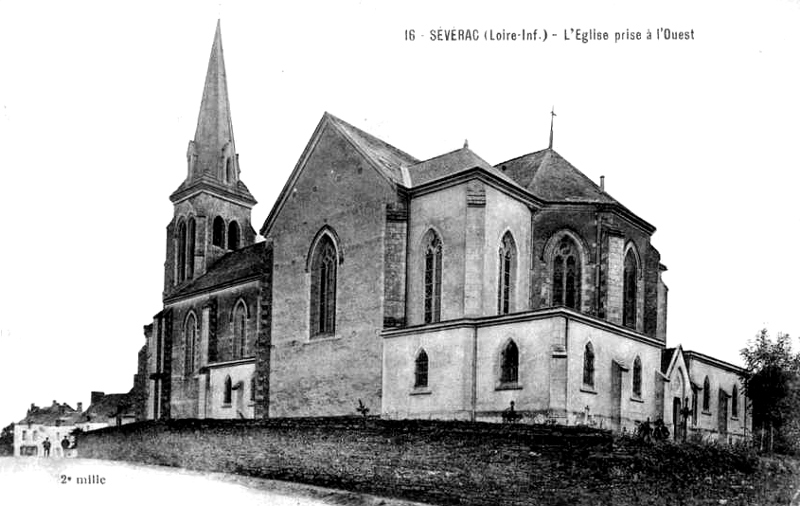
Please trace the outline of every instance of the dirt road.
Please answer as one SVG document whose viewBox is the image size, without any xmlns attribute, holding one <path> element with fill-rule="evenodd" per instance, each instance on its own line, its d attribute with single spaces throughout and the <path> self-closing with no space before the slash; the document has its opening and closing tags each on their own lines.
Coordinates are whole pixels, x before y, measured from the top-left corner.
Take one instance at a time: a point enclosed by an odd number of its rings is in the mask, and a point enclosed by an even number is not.
<svg viewBox="0 0 800 506">
<path fill-rule="evenodd" d="M 97 460 L 24 457 L 20 458 L 2 457 L 0 461 L 0 503 L 12 506 L 21 505 L 58 504 L 62 506 L 129 506 L 183 504 L 195 506 L 253 506 L 258 505 L 281 506 L 352 505 L 377 506 L 410 506 L 414 503 L 284 482 L 216 473 L 203 473 L 163 467 Z"/>
</svg>

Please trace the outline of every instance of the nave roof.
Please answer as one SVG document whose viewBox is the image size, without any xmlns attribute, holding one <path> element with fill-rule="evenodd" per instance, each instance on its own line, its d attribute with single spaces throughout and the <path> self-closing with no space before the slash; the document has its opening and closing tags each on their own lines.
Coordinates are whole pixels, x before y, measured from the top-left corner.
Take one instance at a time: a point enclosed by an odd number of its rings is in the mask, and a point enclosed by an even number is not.
<svg viewBox="0 0 800 506">
<path fill-rule="evenodd" d="M 268 265 L 266 254 L 267 243 L 262 241 L 230 252 L 220 258 L 202 275 L 190 281 L 166 299 L 168 301 L 208 290 L 212 290 L 233 283 L 257 276 L 267 271 Z"/>
</svg>

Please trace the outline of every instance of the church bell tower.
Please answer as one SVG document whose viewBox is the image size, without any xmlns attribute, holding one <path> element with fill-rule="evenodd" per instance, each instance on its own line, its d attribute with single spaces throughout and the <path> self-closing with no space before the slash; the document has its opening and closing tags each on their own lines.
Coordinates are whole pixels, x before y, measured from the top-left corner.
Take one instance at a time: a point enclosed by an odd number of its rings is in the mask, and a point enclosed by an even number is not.
<svg viewBox="0 0 800 506">
<path fill-rule="evenodd" d="M 229 102 L 220 28 L 218 21 L 211 51 L 194 140 L 189 141 L 187 152 L 187 176 L 170 198 L 174 206 L 174 216 L 167 228 L 167 257 L 165 263 L 165 281 L 164 298 L 205 273 L 215 261 L 226 254 L 254 243 L 256 234 L 251 225 L 251 211 L 256 201 L 240 178 L 240 166 L 235 146 Z"/>
</svg>

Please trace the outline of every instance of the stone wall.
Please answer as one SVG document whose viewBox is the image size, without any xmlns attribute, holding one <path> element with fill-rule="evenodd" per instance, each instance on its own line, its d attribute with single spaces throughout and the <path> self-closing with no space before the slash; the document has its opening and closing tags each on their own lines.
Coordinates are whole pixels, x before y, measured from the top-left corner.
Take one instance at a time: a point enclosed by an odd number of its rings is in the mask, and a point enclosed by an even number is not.
<svg viewBox="0 0 800 506">
<path fill-rule="evenodd" d="M 254 280 L 178 301 L 168 306 L 173 315 L 171 361 L 172 365 L 171 378 L 171 417 L 176 418 L 194 418 L 203 416 L 203 389 L 218 390 L 220 385 L 205 385 L 208 377 L 202 374 L 202 368 L 210 363 L 231 361 L 254 356 L 258 329 L 260 281 Z M 246 305 L 246 343 L 244 357 L 237 357 L 234 353 L 234 338 L 233 311 L 240 300 Z M 186 347 L 185 324 L 190 313 L 195 315 L 197 327 L 194 367 L 193 371 L 186 371 Z"/>
<path fill-rule="evenodd" d="M 687 360 L 692 382 L 699 387 L 694 393 L 697 398 L 696 419 L 689 418 L 689 428 L 690 434 L 694 432 L 708 438 L 719 437 L 723 442 L 731 438 L 738 440 L 744 438 L 747 433 L 752 433 L 752 413 L 745 409 L 746 398 L 741 378 L 738 373 L 726 367 L 717 366 L 704 360 L 693 357 L 687 352 Z M 706 377 L 709 377 L 709 409 L 703 409 L 703 397 L 704 393 L 702 389 Z M 737 412 L 733 413 L 733 393 L 735 385 L 737 393 Z M 719 435 L 724 430 L 724 435 Z"/>
<path fill-rule="evenodd" d="M 384 253 L 384 328 L 401 327 L 405 325 L 406 301 L 406 269 L 407 247 L 408 215 L 407 204 L 388 204 L 386 211 L 386 223 Z"/>
<path fill-rule="evenodd" d="M 77 443 L 80 457 L 133 461 L 202 470 L 229 472 L 261 477 L 294 481 L 381 495 L 403 497 L 436 504 L 549 504 L 558 497 L 572 504 L 571 499 L 592 490 L 601 495 L 608 476 L 599 476 L 587 466 L 574 466 L 597 452 L 610 451 L 611 439 L 609 433 L 580 427 L 553 427 L 522 425 L 477 424 L 454 422 L 362 420 L 357 418 L 309 419 L 296 418 L 265 421 L 182 420 L 163 422 L 147 422 L 96 431 L 82 435 Z"/>
<path fill-rule="evenodd" d="M 178 221 L 182 219 L 194 218 L 196 223 L 194 258 L 194 273 L 192 278 L 197 278 L 203 274 L 222 256 L 229 251 L 227 247 L 227 238 L 228 226 L 231 221 L 236 221 L 240 231 L 239 248 L 253 244 L 256 238 L 251 222 L 251 208 L 247 206 L 203 192 L 174 204 L 174 218 L 167 229 L 167 246 L 165 268 L 165 294 L 171 293 L 181 285 L 175 279 Z M 212 244 L 213 231 L 213 221 L 218 216 L 222 217 L 225 224 L 223 238 L 224 247 L 219 247 Z"/>
<path fill-rule="evenodd" d="M 424 324 L 424 277 L 425 245 L 426 234 L 432 229 L 439 235 L 442 245 L 441 304 L 441 321 L 460 318 L 464 316 L 467 246 L 467 185 L 463 184 L 444 189 L 438 192 L 415 197 L 409 205 L 407 284 L 408 293 L 406 313 L 409 325 Z M 480 276 L 472 280 L 480 284 Z"/>
<path fill-rule="evenodd" d="M 529 423 L 554 418 L 567 425 L 586 424 L 628 432 L 634 431 L 637 423 L 656 416 L 661 411 L 654 372 L 660 367 L 661 348 L 657 342 L 635 339 L 633 335 L 609 324 L 593 325 L 564 311 L 552 311 L 494 320 L 466 321 L 421 329 L 400 330 L 384 332 L 383 416 L 391 418 L 412 418 L 469 419 L 474 415 L 477 420 L 500 421 L 504 410 L 514 401 L 516 411 Z M 518 350 L 518 381 L 512 384 L 500 383 L 502 352 L 512 339 Z M 424 389 L 414 388 L 414 364 L 416 356 L 424 349 L 428 358 L 428 384 Z M 594 386 L 583 385 L 584 349 L 588 342 L 592 343 L 594 354 Z M 633 393 L 633 365 L 638 356 L 642 367 L 641 396 Z M 473 404 L 473 377 L 475 391 Z"/>
<path fill-rule="evenodd" d="M 254 418 L 255 402 L 253 383 L 255 368 L 255 358 L 233 362 L 225 363 L 209 367 L 208 374 L 201 380 L 201 384 L 207 382 L 207 390 L 200 395 L 200 400 L 205 402 L 206 417 L 219 419 L 234 418 Z M 230 402 L 225 402 L 225 381 L 229 376 L 232 388 Z"/>
<path fill-rule="evenodd" d="M 472 393 L 472 360 L 475 329 L 466 326 L 458 328 L 422 331 L 384 339 L 383 354 L 383 364 L 382 415 L 391 418 L 469 419 L 471 415 Z M 423 349 L 428 357 L 428 385 L 423 388 L 415 387 L 415 359 Z"/>
<path fill-rule="evenodd" d="M 402 299 L 400 289 L 384 291 L 384 270 L 387 206 L 398 202 L 396 191 L 350 142 L 326 124 L 292 186 L 291 193 L 279 209 L 266 238 L 273 243 L 272 317 L 269 395 L 269 416 L 341 415 L 351 413 L 360 399 L 375 412 L 380 411 L 381 387 L 381 340 L 378 334 L 384 325 L 386 308 L 394 321 L 399 318 Z M 324 230 L 332 236 L 338 253 L 335 321 L 335 333 L 313 337 L 309 324 L 311 277 L 309 268 L 311 249 L 315 239 Z M 388 231 L 395 234 L 394 247 L 404 248 L 402 230 Z M 394 285 L 402 281 L 401 274 L 395 271 Z M 391 303 L 385 308 L 384 304 L 387 294 Z"/>
<path fill-rule="evenodd" d="M 484 227 L 484 280 L 483 308 L 482 315 L 488 316 L 498 314 L 499 251 L 504 234 L 508 232 L 512 235 L 516 250 L 516 272 L 512 279 L 510 313 L 525 311 L 529 310 L 530 277 L 531 212 L 525 204 L 491 187 L 486 187 L 486 209 Z"/>
<path fill-rule="evenodd" d="M 597 317 L 598 313 L 596 291 L 596 271 L 599 267 L 596 256 L 596 211 L 592 208 L 574 208 L 562 205 L 555 205 L 544 209 L 533 215 L 532 233 L 533 237 L 532 244 L 532 292 L 531 309 L 551 306 L 551 288 L 550 267 L 544 251 L 549 241 L 555 234 L 565 230 L 580 238 L 582 243 L 579 247 L 585 248 L 585 263 L 582 267 L 581 311 Z"/>
<path fill-rule="evenodd" d="M 660 411 L 659 400 L 657 395 L 658 385 L 653 372 L 660 369 L 661 349 L 657 344 L 644 342 L 603 330 L 579 321 L 570 321 L 567 341 L 569 377 L 568 410 L 573 416 L 571 423 L 583 423 L 584 416 L 601 427 L 630 432 L 635 431 L 637 424 L 649 418 L 654 422 L 654 415 Z M 594 354 L 594 389 L 583 384 L 584 350 L 588 342 L 592 343 Z M 640 359 L 642 368 L 641 387 L 641 397 L 633 394 L 633 368 L 636 357 Z"/>
<path fill-rule="evenodd" d="M 641 261 L 642 274 L 637 286 L 637 307 L 636 330 L 649 336 L 656 337 L 659 317 L 665 320 L 666 308 L 666 297 L 659 298 L 660 255 L 650 242 L 650 235 L 627 220 L 607 211 L 599 210 L 593 206 L 552 205 L 533 214 L 533 246 L 531 310 L 551 305 L 550 272 L 544 250 L 550 239 L 561 231 L 568 231 L 580 239 L 585 255 L 582 275 L 581 312 L 622 325 L 622 278 L 625 247 L 634 245 Z M 598 219 L 600 223 L 598 238 Z"/>
</svg>

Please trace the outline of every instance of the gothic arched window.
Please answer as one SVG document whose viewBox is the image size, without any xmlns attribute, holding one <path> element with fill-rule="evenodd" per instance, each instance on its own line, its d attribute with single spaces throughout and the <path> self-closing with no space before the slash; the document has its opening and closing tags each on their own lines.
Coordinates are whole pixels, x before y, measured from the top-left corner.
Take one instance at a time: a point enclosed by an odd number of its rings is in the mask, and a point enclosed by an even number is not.
<svg viewBox="0 0 800 506">
<path fill-rule="evenodd" d="M 509 384 L 518 383 L 519 361 L 519 353 L 518 348 L 514 341 L 510 340 L 501 352 L 500 383 Z"/>
<path fill-rule="evenodd" d="M 189 279 L 193 278 L 194 272 L 194 259 L 195 243 L 196 231 L 195 220 L 193 217 L 188 220 L 187 226 L 186 249 L 186 278 Z"/>
<path fill-rule="evenodd" d="M 224 242 L 225 224 L 223 219 L 219 215 L 213 220 L 212 231 L 212 245 L 220 247 L 224 247 Z"/>
<path fill-rule="evenodd" d="M 196 319 L 193 313 L 190 313 L 186 320 L 184 327 L 184 340 L 185 362 L 185 373 L 187 376 L 191 374 L 195 371 L 195 360 L 197 344 L 197 328 Z"/>
<path fill-rule="evenodd" d="M 739 399 L 738 390 L 738 385 L 734 384 L 732 392 L 731 409 L 731 413 L 732 417 L 738 417 L 738 397 Z"/>
<path fill-rule="evenodd" d="M 623 285 L 623 325 L 632 328 L 636 328 L 637 289 L 637 281 L 638 277 L 636 256 L 631 247 L 626 255 L 624 262 Z"/>
<path fill-rule="evenodd" d="M 233 347 L 233 358 L 236 359 L 243 358 L 246 354 L 247 345 L 246 310 L 244 303 L 240 301 L 235 308 L 233 316 L 233 328 L 234 332 Z"/>
<path fill-rule="evenodd" d="M 323 234 L 316 246 L 311 266 L 311 286 L 310 309 L 311 335 L 313 336 L 334 334 L 335 328 L 337 268 L 337 254 L 335 246 L 329 234 Z"/>
<path fill-rule="evenodd" d="M 232 400 L 232 381 L 230 376 L 226 376 L 224 383 L 223 390 L 223 404 L 231 404 Z"/>
<path fill-rule="evenodd" d="M 642 393 L 642 367 L 640 358 L 637 356 L 634 361 L 633 370 L 633 375 L 632 379 L 633 383 L 632 387 L 633 395 L 636 397 L 641 397 Z"/>
<path fill-rule="evenodd" d="M 236 250 L 239 248 L 240 236 L 240 231 L 238 223 L 234 219 L 229 223 L 228 230 L 228 250 Z"/>
<path fill-rule="evenodd" d="M 595 356 L 592 345 L 590 342 L 585 345 L 583 365 L 583 383 L 588 386 L 592 387 L 594 386 Z"/>
<path fill-rule="evenodd" d="M 177 239 L 177 281 L 182 282 L 185 278 L 186 245 L 186 223 L 181 219 L 178 224 Z"/>
<path fill-rule="evenodd" d="M 513 236 L 507 231 L 503 237 L 499 251 L 498 292 L 498 314 L 506 314 L 511 313 L 514 296 L 514 289 L 516 274 L 516 249 Z"/>
<path fill-rule="evenodd" d="M 552 306 L 563 305 L 578 310 L 580 309 L 581 282 L 581 266 L 578 248 L 569 236 L 564 236 L 557 245 L 553 255 L 553 295 Z"/>
<path fill-rule="evenodd" d="M 428 385 L 428 370 L 429 364 L 428 357 L 425 351 L 421 349 L 415 360 L 414 388 L 426 388 Z"/>
<path fill-rule="evenodd" d="M 424 247 L 424 323 L 431 323 L 440 321 L 441 315 L 441 291 L 442 269 L 442 244 L 438 235 L 432 230 L 428 232 Z"/>
<path fill-rule="evenodd" d="M 710 381 L 707 375 L 704 380 L 703 387 L 703 398 L 702 407 L 703 411 L 710 411 Z"/>
</svg>

